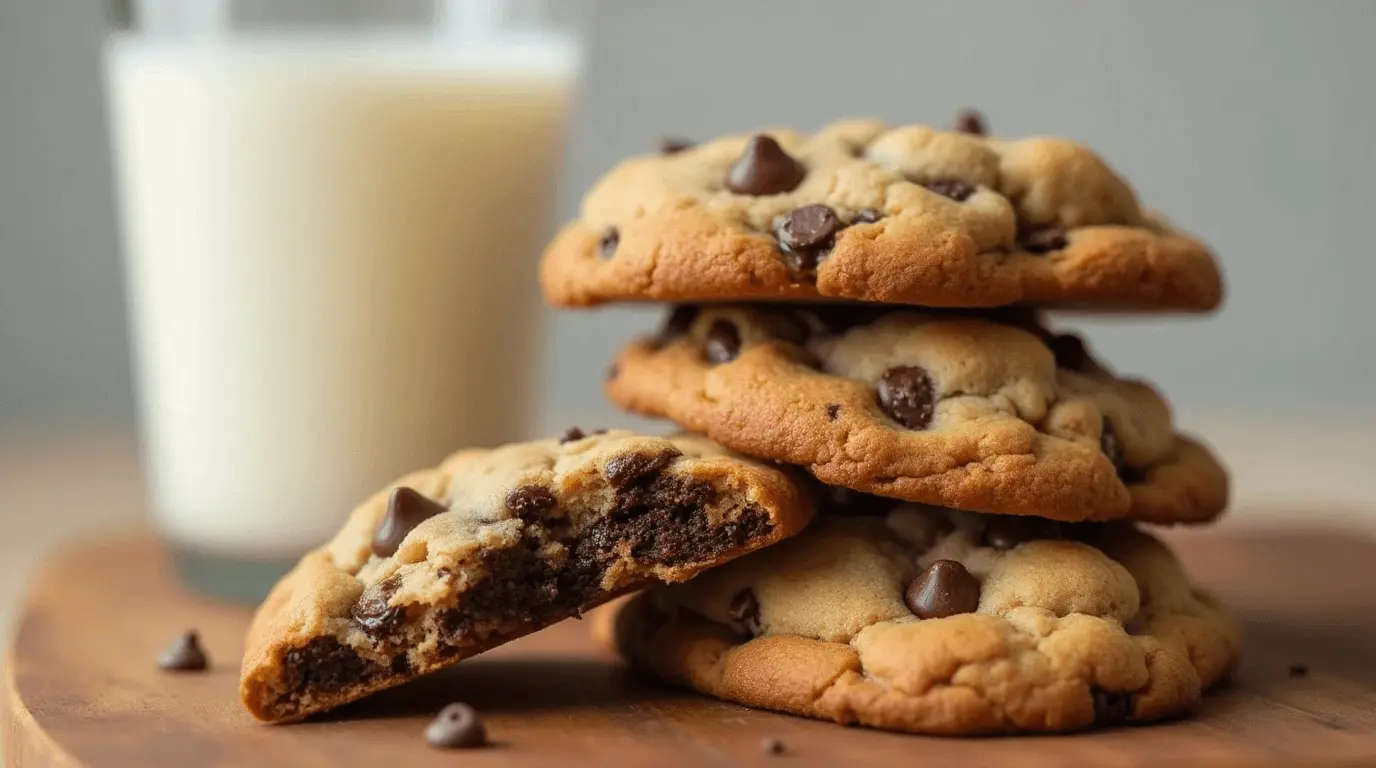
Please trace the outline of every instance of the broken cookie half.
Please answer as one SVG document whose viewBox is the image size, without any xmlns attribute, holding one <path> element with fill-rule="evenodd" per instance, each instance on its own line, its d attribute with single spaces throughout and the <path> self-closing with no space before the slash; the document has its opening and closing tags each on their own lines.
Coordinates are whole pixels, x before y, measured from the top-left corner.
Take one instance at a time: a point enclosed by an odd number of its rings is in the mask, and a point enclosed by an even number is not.
<svg viewBox="0 0 1376 768">
<path fill-rule="evenodd" d="M 293 721 L 437 670 L 656 581 L 675 582 L 799 532 L 813 516 L 814 502 L 806 488 L 780 469 L 732 454 L 702 437 L 657 438 L 616 431 L 586 436 L 573 429 L 562 438 L 457 453 L 437 468 L 409 474 L 358 507 L 332 541 L 307 555 L 274 588 L 250 625 L 240 687 L 243 703 L 258 719 Z"/>
</svg>

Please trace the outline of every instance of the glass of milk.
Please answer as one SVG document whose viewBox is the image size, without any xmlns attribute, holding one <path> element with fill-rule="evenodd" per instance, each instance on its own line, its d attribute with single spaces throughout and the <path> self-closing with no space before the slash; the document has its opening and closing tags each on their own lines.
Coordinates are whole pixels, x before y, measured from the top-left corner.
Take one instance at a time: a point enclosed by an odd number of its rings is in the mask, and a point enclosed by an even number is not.
<svg viewBox="0 0 1376 768">
<path fill-rule="evenodd" d="M 408 470 L 432 465 L 453 450 L 527 437 L 540 384 L 536 260 L 553 224 L 551 210 L 567 117 L 579 70 L 578 8 L 565 0 L 347 4 L 326 0 L 146 0 L 123 5 L 124 28 L 110 36 L 106 50 L 107 88 L 147 471 L 156 519 L 186 582 L 216 595 L 258 599 L 296 557 L 332 536 L 357 502 Z"/>
</svg>

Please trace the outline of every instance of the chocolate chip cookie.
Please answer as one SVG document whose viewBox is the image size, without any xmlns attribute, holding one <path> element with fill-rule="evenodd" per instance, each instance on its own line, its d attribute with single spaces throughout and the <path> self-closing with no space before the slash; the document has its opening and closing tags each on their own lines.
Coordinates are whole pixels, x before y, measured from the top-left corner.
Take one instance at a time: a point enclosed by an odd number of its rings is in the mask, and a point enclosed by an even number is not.
<svg viewBox="0 0 1376 768">
<path fill-rule="evenodd" d="M 825 516 L 797 537 L 703 574 L 690 582 L 641 593 L 597 617 L 597 631 L 635 665 L 666 680 L 732 702 L 840 722 L 906 732 L 951 735 L 1072 730 L 1151 721 L 1186 713 L 1237 663 L 1241 642 L 1238 628 L 1215 598 L 1195 587 L 1165 545 L 1127 523 L 1061 525 L 1033 518 L 989 516 L 903 504 L 881 515 Z"/>
<path fill-rule="evenodd" d="M 662 154 L 628 159 L 603 177 L 583 200 L 580 218 L 565 227 L 545 252 L 541 278 L 546 299 L 559 306 L 588 306 L 610 301 L 664 301 L 689 302 L 832 298 L 945 307 L 987 307 L 1019 303 L 1202 311 L 1215 308 L 1222 300 L 1222 279 L 1209 249 L 1141 208 L 1131 188 L 1096 154 L 1073 142 L 1050 138 L 1003 139 L 967 132 L 948 132 L 917 125 L 890 128 L 871 120 L 837 122 L 812 136 L 785 130 L 730 136 L 691 147 L 676 143 Z"/>
<path fill-rule="evenodd" d="M 1115 377 L 1074 336 L 1053 334 L 1040 327 L 1028 313 L 1004 311 L 991 317 L 858 306 L 805 308 L 715 305 L 677 308 L 659 336 L 632 343 L 620 354 L 605 388 L 613 402 L 634 412 L 666 418 L 748 455 L 804 466 L 825 483 L 896 498 L 982 512 L 1037 515 L 1064 520 L 1100 520 L 1126 516 L 1157 523 L 1206 522 L 1221 513 L 1227 504 L 1228 476 L 1204 447 L 1173 432 L 1168 405 L 1148 384 Z"/>
<path fill-rule="evenodd" d="M 411 473 L 358 507 L 332 541 L 307 555 L 275 588 L 258 611 L 249 631 L 240 690 L 243 703 L 258 719 L 293 721 L 435 670 L 568 617 L 653 581 L 675 582 L 798 532 L 811 518 L 814 506 L 810 493 L 781 470 L 733 455 L 701 437 L 651 438 L 620 431 L 587 436 L 573 430 L 563 438 L 455 454 L 437 468 Z"/>
</svg>

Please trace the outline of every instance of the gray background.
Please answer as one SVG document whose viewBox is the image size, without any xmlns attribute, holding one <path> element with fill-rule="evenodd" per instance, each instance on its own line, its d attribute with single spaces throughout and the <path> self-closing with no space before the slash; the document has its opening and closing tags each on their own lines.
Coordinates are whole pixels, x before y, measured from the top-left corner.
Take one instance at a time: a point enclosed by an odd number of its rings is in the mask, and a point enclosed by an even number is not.
<svg viewBox="0 0 1376 768">
<path fill-rule="evenodd" d="M 572 134 L 560 216 L 571 214 L 578 192 L 620 155 L 648 148 L 661 133 L 703 138 L 765 123 L 815 127 L 836 116 L 870 114 L 896 121 L 946 122 L 959 106 L 981 107 L 1000 134 L 1053 133 L 1093 145 L 1134 183 L 1144 201 L 1210 241 L 1223 257 L 1231 294 L 1224 313 L 1204 320 L 1077 320 L 1118 368 L 1151 376 L 1187 411 L 1225 407 L 1264 415 L 1324 408 L 1339 412 L 1367 407 L 1376 363 L 1372 205 L 1376 198 L 1376 154 L 1371 137 L 1376 113 L 1376 2 L 1182 1 L 1174 2 L 815 2 L 704 0 L 688 3 L 623 1 L 598 5 L 588 76 Z M 129 426 L 134 419 L 100 88 L 98 42 L 105 24 L 100 3 L 0 0 L 0 432 Z M 545 427 L 627 423 L 601 400 L 598 384 L 616 345 L 657 315 L 640 309 L 552 314 Z"/>
</svg>

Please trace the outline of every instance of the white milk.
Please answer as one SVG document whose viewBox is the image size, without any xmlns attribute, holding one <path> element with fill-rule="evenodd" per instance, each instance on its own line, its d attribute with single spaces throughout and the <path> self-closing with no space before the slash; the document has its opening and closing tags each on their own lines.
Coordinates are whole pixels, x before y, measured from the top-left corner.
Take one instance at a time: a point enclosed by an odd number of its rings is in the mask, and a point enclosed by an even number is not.
<svg viewBox="0 0 1376 768">
<path fill-rule="evenodd" d="M 432 464 L 454 449 L 525 437 L 538 382 L 535 262 L 552 225 L 550 205 L 574 76 L 574 51 L 551 44 L 449 52 L 431 44 L 257 41 L 156 43 L 116 38 L 108 51 L 109 93 L 149 475 L 160 525 L 169 538 L 203 552 L 255 558 L 291 556 L 328 538 L 358 501 L 404 471 Z"/>
</svg>

